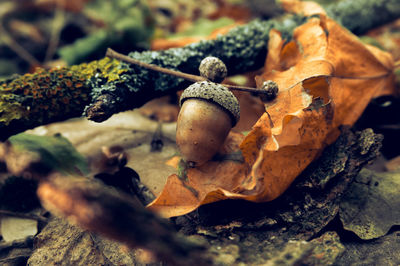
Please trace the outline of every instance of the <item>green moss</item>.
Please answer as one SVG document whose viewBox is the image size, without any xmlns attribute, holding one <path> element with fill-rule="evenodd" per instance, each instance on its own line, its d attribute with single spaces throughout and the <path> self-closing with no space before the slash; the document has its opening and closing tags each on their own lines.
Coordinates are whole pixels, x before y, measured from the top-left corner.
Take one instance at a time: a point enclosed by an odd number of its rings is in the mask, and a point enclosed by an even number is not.
<svg viewBox="0 0 400 266">
<path fill-rule="evenodd" d="M 389 22 L 399 17 L 400 11 L 400 6 L 398 0 L 342 0 L 327 6 L 326 10 L 328 15 L 340 23 L 355 34 L 362 34 L 373 28 L 374 28 Z"/>
<path fill-rule="evenodd" d="M 34 74 L 26 74 L 15 79 L 8 83 L 1 84 L 0 99 L 0 107 L 3 112 L 0 117 L 0 121 L 8 125 L 13 119 L 23 119 L 30 120 L 34 117 L 38 122 L 42 122 L 46 121 L 48 117 L 55 115 L 59 115 L 61 110 L 67 114 L 76 107 L 89 100 L 88 95 L 85 76 L 66 68 L 61 68 L 48 71 L 39 68 Z M 14 113 L 10 115 L 9 108 L 14 107 Z"/>
<path fill-rule="evenodd" d="M 46 70 L 40 68 L 31 74 L 26 74 L 0 83 L 0 127 L 7 126 L 15 120 L 27 127 L 43 124 L 58 119 L 67 118 L 81 115 L 83 111 L 84 106 L 89 103 L 92 86 L 92 79 L 99 80 L 104 83 L 120 80 L 120 75 L 126 72 L 126 70 L 119 68 L 119 63 L 115 60 L 105 58 L 101 60 L 73 66 L 69 68 L 65 67 Z"/>
<path fill-rule="evenodd" d="M 103 82 L 109 82 L 121 79 L 120 78 L 120 75 L 128 71 L 120 67 L 119 61 L 105 57 L 105 58 L 87 63 L 83 63 L 79 65 L 75 65 L 70 68 L 73 72 L 79 73 L 84 76 L 88 80 L 92 78 L 99 78 L 103 79 Z M 88 82 L 88 83 L 90 87 L 90 82 Z"/>
<path fill-rule="evenodd" d="M 3 86 L 6 84 L 2 84 L 0 87 L 0 123 L 2 123 L 6 125 L 6 126 L 9 125 L 10 121 L 20 119 L 26 116 L 27 112 L 26 108 L 25 108 L 17 101 L 15 101 L 16 96 L 8 92 L 9 87 Z"/>
</svg>

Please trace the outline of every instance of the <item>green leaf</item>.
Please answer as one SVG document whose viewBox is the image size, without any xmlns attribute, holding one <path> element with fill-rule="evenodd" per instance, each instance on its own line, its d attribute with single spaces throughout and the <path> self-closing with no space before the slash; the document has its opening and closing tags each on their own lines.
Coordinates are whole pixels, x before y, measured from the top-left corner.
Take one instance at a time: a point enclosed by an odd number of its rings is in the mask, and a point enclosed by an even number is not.
<svg viewBox="0 0 400 266">
<path fill-rule="evenodd" d="M 85 37 L 79 39 L 72 44 L 64 46 L 58 50 L 58 53 L 64 61 L 65 61 L 70 65 L 79 63 L 85 61 L 87 57 L 97 52 L 97 51 L 106 49 L 108 45 L 108 39 L 110 38 L 109 34 L 104 30 L 99 30 Z"/>
<path fill-rule="evenodd" d="M 30 152 L 38 154 L 40 159 L 40 163 L 44 164 L 48 169 L 52 169 L 60 172 L 64 174 L 75 174 L 77 173 L 88 174 L 89 172 L 88 164 L 86 160 L 74 147 L 68 140 L 59 134 L 52 136 L 40 136 L 23 133 L 10 137 L 8 141 L 12 144 L 13 149 L 17 152 Z"/>
<path fill-rule="evenodd" d="M 170 36 L 167 38 L 188 37 L 201 37 L 210 35 L 213 31 L 222 27 L 230 25 L 234 23 L 234 20 L 226 17 L 223 17 L 216 20 L 212 20 L 204 18 L 201 18 L 197 20 L 196 21 L 191 27 L 186 30 Z"/>
<path fill-rule="evenodd" d="M 149 46 L 149 42 L 154 30 L 151 14 L 146 2 L 142 0 L 134 0 L 106 1 L 98 0 L 96 1 L 91 1 L 85 5 L 83 12 L 89 17 L 93 19 L 104 23 L 104 27 L 91 29 L 86 36 L 69 45 L 64 46 L 58 49 L 58 53 L 62 59 L 71 65 L 81 63 L 88 60 L 98 59 L 104 56 L 106 48 L 111 46 L 116 47 L 129 47 L 132 51 L 138 47 Z"/>
</svg>

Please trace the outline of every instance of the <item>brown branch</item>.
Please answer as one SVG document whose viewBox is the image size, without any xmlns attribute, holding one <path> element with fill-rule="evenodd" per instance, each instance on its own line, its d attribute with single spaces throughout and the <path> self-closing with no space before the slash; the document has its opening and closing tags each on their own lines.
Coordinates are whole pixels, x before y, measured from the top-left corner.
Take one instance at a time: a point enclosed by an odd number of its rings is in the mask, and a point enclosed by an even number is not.
<svg viewBox="0 0 400 266">
<path fill-rule="evenodd" d="M 24 213 L 14 212 L 6 210 L 0 210 L 0 215 L 6 216 L 10 216 L 15 217 L 24 218 L 36 220 L 42 222 L 47 222 L 48 220 L 47 218 L 42 216 L 30 213 Z"/>
<path fill-rule="evenodd" d="M 131 248 L 141 247 L 151 251 L 161 260 L 174 265 L 210 265 L 208 259 L 204 257 L 202 252 L 206 248 L 201 244 L 195 243 L 176 233 L 173 227 L 165 220 L 159 217 L 152 212 L 144 208 L 139 201 L 108 188 L 92 179 L 82 178 L 74 178 L 54 177 L 51 179 L 40 183 L 38 190 L 38 194 L 41 199 L 44 206 L 55 213 L 65 217 L 84 228 L 91 231 L 99 233 L 109 238 L 116 240 L 125 244 Z"/>
<path fill-rule="evenodd" d="M 196 82 L 207 81 L 207 79 L 203 77 L 195 75 L 185 73 L 157 66 L 152 64 L 148 64 L 125 55 L 119 53 L 108 47 L 106 54 L 107 57 L 112 58 L 128 63 L 140 66 L 141 67 L 169 75 L 187 80 L 192 82 Z M 224 86 L 232 90 L 243 91 L 262 95 L 267 93 L 266 91 L 254 88 L 243 86 L 238 86 L 234 85 L 224 84 Z"/>
</svg>

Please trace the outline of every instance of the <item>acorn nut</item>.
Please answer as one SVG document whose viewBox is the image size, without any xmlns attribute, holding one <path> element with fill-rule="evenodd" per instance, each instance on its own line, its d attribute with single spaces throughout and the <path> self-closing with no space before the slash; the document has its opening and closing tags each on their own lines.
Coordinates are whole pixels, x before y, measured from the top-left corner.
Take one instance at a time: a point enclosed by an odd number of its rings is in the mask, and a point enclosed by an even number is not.
<svg viewBox="0 0 400 266">
<path fill-rule="evenodd" d="M 219 83 L 223 81 L 227 75 L 227 68 L 226 66 L 219 58 L 210 56 L 205 58 L 201 61 L 199 68 L 200 75 L 205 78 L 213 82 Z"/>
<path fill-rule="evenodd" d="M 185 89 L 180 99 L 181 109 L 179 113 L 177 123 L 176 142 L 183 158 L 187 162 L 190 167 L 194 167 L 199 166 L 210 160 L 218 151 L 223 144 L 230 130 L 238 122 L 240 115 L 240 109 L 238 101 L 234 95 L 225 87 L 219 84 L 208 81 L 201 81 L 193 84 Z"/>
</svg>

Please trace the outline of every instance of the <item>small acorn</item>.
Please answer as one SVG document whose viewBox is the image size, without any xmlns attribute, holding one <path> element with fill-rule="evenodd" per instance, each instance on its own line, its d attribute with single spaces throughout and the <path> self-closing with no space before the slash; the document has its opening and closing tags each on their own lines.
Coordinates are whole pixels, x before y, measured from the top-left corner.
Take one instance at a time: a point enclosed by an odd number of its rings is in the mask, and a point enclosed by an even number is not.
<svg viewBox="0 0 400 266">
<path fill-rule="evenodd" d="M 200 75 L 205 78 L 213 82 L 219 83 L 223 81 L 226 78 L 227 74 L 227 68 L 226 66 L 219 58 L 211 56 L 208 56 L 201 61 L 199 68 Z"/>
<path fill-rule="evenodd" d="M 181 110 L 180 110 L 177 122 L 176 142 L 183 158 L 187 162 L 190 167 L 194 167 L 199 166 L 210 160 L 218 151 L 223 144 L 230 130 L 238 122 L 240 115 L 240 109 L 238 101 L 234 95 L 223 85 L 208 81 L 201 81 L 193 84 L 185 89 L 180 99 Z"/>
<path fill-rule="evenodd" d="M 262 95 L 260 97 L 263 102 L 268 102 L 274 100 L 277 96 L 279 89 L 277 83 L 271 80 L 264 81 L 260 89 L 265 91 L 268 93 L 264 94 L 260 94 Z"/>
</svg>

